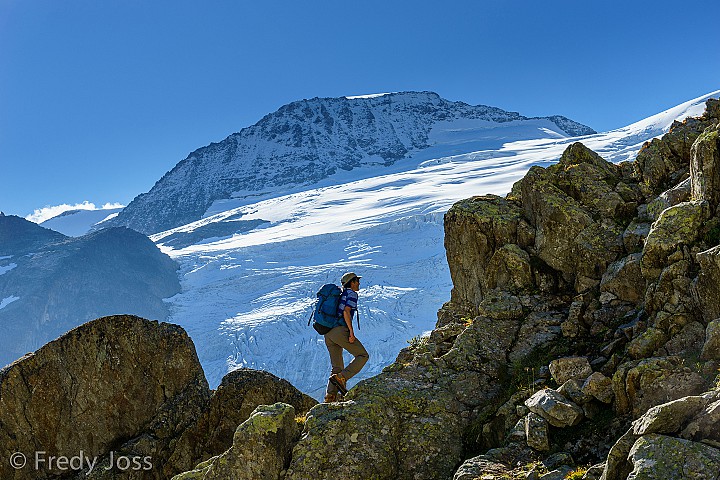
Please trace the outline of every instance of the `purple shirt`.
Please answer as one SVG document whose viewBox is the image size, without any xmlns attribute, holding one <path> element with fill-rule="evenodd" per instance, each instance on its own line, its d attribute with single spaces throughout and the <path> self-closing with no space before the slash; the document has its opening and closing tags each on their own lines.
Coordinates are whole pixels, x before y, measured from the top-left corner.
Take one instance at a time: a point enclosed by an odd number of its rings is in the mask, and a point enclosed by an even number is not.
<svg viewBox="0 0 720 480">
<path fill-rule="evenodd" d="M 350 316 L 350 320 L 352 321 L 354 314 L 357 310 L 358 294 L 350 288 L 345 288 L 342 293 L 340 299 L 338 306 L 338 313 L 340 316 L 340 325 L 346 325 L 343 313 L 346 306 L 351 308 Z"/>
</svg>

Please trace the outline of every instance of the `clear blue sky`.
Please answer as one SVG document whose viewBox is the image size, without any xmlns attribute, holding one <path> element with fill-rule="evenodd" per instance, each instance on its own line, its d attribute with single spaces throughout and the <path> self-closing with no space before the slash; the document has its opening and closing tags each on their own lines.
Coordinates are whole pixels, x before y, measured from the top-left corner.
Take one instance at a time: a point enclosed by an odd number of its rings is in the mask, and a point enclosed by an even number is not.
<svg viewBox="0 0 720 480">
<path fill-rule="evenodd" d="M 150 189 L 159 178 L 192 151 L 250 125 L 281 106 L 297 99 L 411 90 L 431 90 L 448 99 L 495 106 L 530 116 L 562 114 L 601 131 L 622 126 L 720 88 L 720 1 L 553 1 L 521 0 L 310 2 L 288 1 L 0 0 L 0 211 L 24 216 L 43 206 L 83 202 L 125 202 Z"/>
</svg>

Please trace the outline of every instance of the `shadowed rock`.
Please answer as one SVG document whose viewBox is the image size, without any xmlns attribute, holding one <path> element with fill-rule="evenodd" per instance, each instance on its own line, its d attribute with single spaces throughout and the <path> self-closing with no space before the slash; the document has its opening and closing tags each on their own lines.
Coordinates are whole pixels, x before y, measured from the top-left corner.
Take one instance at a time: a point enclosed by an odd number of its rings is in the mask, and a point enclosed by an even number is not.
<svg viewBox="0 0 720 480">
<path fill-rule="evenodd" d="M 130 316 L 114 316 L 100 319 L 81 326 L 0 371 L 0 456 L 7 460 L 13 452 L 21 452 L 30 457 L 36 452 L 47 452 L 48 456 L 76 456 L 82 451 L 88 457 L 103 456 L 132 438 L 147 435 L 146 452 L 136 451 L 139 456 L 150 456 L 155 469 L 144 478 L 162 478 L 161 469 L 171 441 L 193 422 L 209 398 L 209 390 L 192 341 L 180 327 L 170 324 L 153 322 Z M 0 465 L 0 479 L 32 479 L 45 478 L 64 472 L 43 463 L 37 471 L 29 465 L 26 469 L 14 470 L 5 460 Z"/>
</svg>

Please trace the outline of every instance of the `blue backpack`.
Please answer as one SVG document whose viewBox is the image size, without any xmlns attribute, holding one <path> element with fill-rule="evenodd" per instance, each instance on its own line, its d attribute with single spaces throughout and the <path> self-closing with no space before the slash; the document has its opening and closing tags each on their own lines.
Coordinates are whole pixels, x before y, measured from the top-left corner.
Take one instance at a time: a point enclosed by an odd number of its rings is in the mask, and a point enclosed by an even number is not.
<svg viewBox="0 0 720 480">
<path fill-rule="evenodd" d="M 338 312 L 339 303 L 342 292 L 340 288 L 334 284 L 324 284 L 317 293 L 317 302 L 309 320 L 308 326 L 314 317 L 313 327 L 320 335 L 325 335 L 333 328 L 340 325 L 341 316 Z"/>
</svg>

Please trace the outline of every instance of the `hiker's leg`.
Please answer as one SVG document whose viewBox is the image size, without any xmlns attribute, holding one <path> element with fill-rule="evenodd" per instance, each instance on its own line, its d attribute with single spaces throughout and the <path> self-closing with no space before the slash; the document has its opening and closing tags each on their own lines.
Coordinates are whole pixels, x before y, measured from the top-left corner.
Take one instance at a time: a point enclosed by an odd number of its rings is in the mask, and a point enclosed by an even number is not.
<svg viewBox="0 0 720 480">
<path fill-rule="evenodd" d="M 346 380 L 350 379 L 361 370 L 369 358 L 368 353 L 360 341 L 356 338 L 354 343 L 349 343 L 349 329 L 346 327 L 336 327 L 325 335 L 326 345 L 330 340 L 334 344 L 348 351 L 354 358 L 348 366 L 340 372 Z M 342 365 L 342 361 L 339 363 Z M 332 373 L 338 373 L 334 371 Z"/>
<path fill-rule="evenodd" d="M 353 360 L 350 363 L 341 373 L 346 380 L 348 380 L 360 372 L 369 359 L 369 355 L 362 343 L 356 338 L 353 343 L 345 342 L 348 344 L 343 346 L 348 352 L 354 356 Z"/>
<path fill-rule="evenodd" d="M 343 327 L 336 327 L 323 337 L 330 356 L 331 366 L 331 375 L 342 371 L 344 367 L 344 363 L 342 351 L 342 347 L 335 342 L 333 339 L 338 337 L 335 335 L 331 335 L 333 331 Z M 337 394 L 338 391 L 336 386 L 329 382 L 328 383 L 326 391 L 329 394 Z"/>
</svg>

